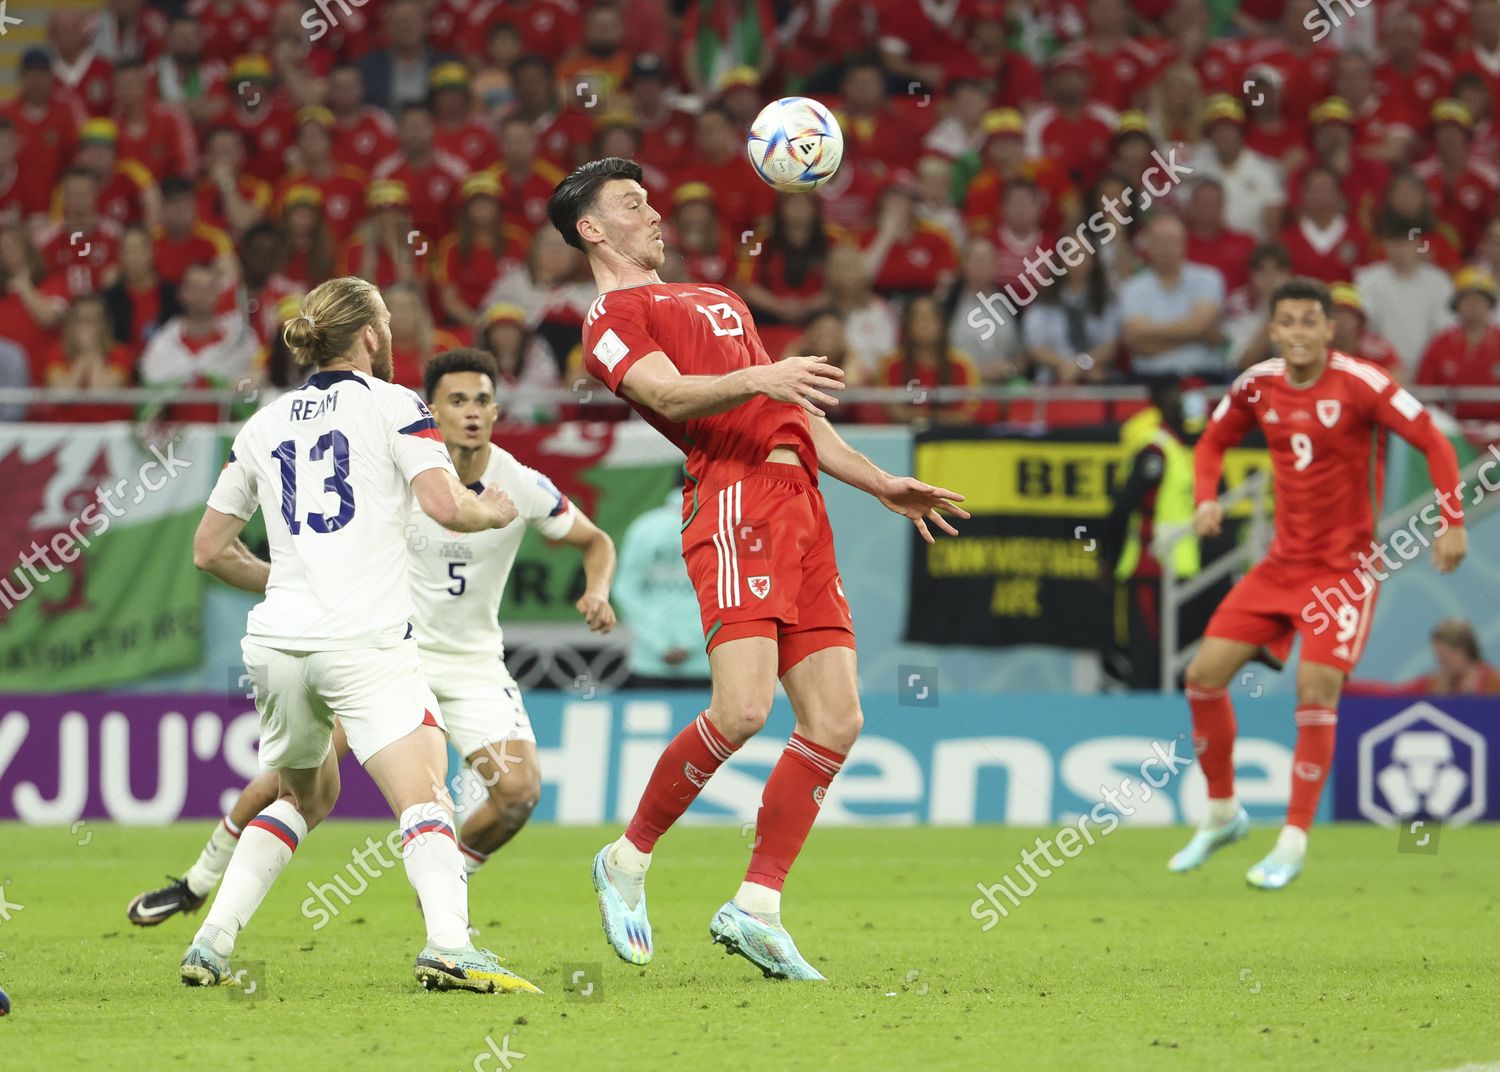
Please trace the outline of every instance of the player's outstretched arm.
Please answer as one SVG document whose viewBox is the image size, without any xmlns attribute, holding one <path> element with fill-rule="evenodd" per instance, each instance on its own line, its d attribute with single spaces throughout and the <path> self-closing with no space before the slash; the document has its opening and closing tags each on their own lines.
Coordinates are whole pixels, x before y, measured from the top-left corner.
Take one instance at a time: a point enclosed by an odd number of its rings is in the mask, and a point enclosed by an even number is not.
<svg viewBox="0 0 1500 1072">
<path fill-rule="evenodd" d="M 837 405 L 837 400 L 824 392 L 843 389 L 843 372 L 820 357 L 790 357 L 768 365 L 751 366 L 722 376 L 682 375 L 662 351 L 655 351 L 634 362 L 621 380 L 621 389 L 630 398 L 675 423 L 723 413 L 759 395 L 803 406 L 812 415 L 822 417 L 820 406 Z"/>
<path fill-rule="evenodd" d="M 925 541 L 934 542 L 926 523 L 929 519 L 945 533 L 957 536 L 957 532 L 941 514 L 940 510 L 960 518 L 968 518 L 970 514 L 956 504 L 965 500 L 960 494 L 932 486 L 910 477 L 897 477 L 885 472 L 846 442 L 825 418 L 818 416 L 810 422 L 820 470 L 840 481 L 874 496 L 889 509 L 913 521 Z"/>
<path fill-rule="evenodd" d="M 591 630 L 607 634 L 616 625 L 616 615 L 610 603 L 610 592 L 616 566 L 616 553 L 613 539 L 575 506 L 573 526 L 560 542 L 579 548 L 582 552 L 586 589 L 575 605 Z"/>
<path fill-rule="evenodd" d="M 413 491 L 423 512 L 439 524 L 454 532 L 474 532 L 506 526 L 517 517 L 517 509 L 506 494 L 494 485 L 487 486 L 479 496 L 460 483 L 455 475 L 447 469 L 431 468 L 419 473 L 412 481 Z"/>
<path fill-rule="evenodd" d="M 196 567 L 237 588 L 257 594 L 265 594 L 271 564 L 256 557 L 238 537 L 247 521 L 208 507 L 194 536 L 193 556 Z"/>
<path fill-rule="evenodd" d="M 1376 421 L 1399 435 L 1423 454 L 1435 490 L 1436 502 L 1424 508 L 1419 515 L 1425 523 L 1436 524 L 1442 519 L 1433 542 L 1433 563 L 1438 572 L 1447 573 L 1455 569 L 1466 555 L 1468 541 L 1463 512 L 1464 488 L 1461 482 L 1457 455 L 1452 445 L 1424 407 L 1404 389 L 1396 388 L 1380 400 L 1375 412 Z M 1435 507 L 1440 514 L 1436 517 L 1427 516 Z"/>
</svg>

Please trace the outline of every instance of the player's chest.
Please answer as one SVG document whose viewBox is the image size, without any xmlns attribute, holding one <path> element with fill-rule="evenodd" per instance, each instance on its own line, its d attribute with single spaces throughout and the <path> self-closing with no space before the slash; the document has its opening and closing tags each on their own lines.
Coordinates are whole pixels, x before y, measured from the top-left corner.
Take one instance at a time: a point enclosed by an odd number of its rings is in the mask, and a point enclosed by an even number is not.
<svg viewBox="0 0 1500 1072">
<path fill-rule="evenodd" d="M 732 295 L 720 288 L 703 286 L 685 286 L 653 292 L 648 317 L 658 338 L 671 339 L 678 343 L 678 350 L 670 351 L 681 368 L 682 359 L 705 353 L 714 355 L 716 365 L 722 366 L 724 360 L 742 359 L 742 363 L 752 363 L 747 339 L 752 326 Z"/>
<path fill-rule="evenodd" d="M 1343 398 L 1327 394 L 1271 390 L 1254 402 L 1260 424 L 1273 457 L 1300 472 L 1336 458 L 1345 458 L 1356 443 L 1366 442 L 1369 434 L 1368 422 Z"/>
</svg>

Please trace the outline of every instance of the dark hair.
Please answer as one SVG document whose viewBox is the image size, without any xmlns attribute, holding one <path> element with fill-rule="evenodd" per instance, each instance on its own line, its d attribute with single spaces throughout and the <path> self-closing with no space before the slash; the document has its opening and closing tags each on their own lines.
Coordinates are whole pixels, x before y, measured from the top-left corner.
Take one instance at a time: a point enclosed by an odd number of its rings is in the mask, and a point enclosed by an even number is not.
<svg viewBox="0 0 1500 1072">
<path fill-rule="evenodd" d="M 521 55 L 511 64 L 510 73 L 513 79 L 522 71 L 529 67 L 539 68 L 550 79 L 554 69 L 553 64 L 544 56 L 533 52 Z"/>
<path fill-rule="evenodd" d="M 488 376 L 493 388 L 498 386 L 499 376 L 495 359 L 489 352 L 473 347 L 463 347 L 442 352 L 436 355 L 427 362 L 424 371 L 424 393 L 429 402 L 433 401 L 435 389 L 443 376 L 453 373 L 472 372 Z"/>
<path fill-rule="evenodd" d="M 1312 300 L 1318 302 L 1322 308 L 1325 317 L 1330 316 L 1333 306 L 1330 290 L 1323 282 L 1307 277 L 1296 277 L 1279 285 L 1272 293 L 1269 305 L 1270 313 L 1274 315 L 1278 303 L 1284 300 Z"/>
<path fill-rule="evenodd" d="M 142 58 L 134 56 L 123 57 L 115 61 L 113 65 L 113 72 L 116 74 L 130 70 L 145 70 L 147 65 Z"/>
<path fill-rule="evenodd" d="M 261 220 L 247 228 L 241 236 L 239 244 L 242 247 L 257 238 L 268 237 L 279 241 L 281 236 L 277 226 L 268 220 Z"/>
<path fill-rule="evenodd" d="M 1334 182 L 1335 186 L 1339 188 L 1342 195 L 1342 180 L 1330 167 L 1320 164 L 1314 164 L 1306 169 L 1301 176 L 1298 184 L 1300 189 L 1305 190 L 1310 180 L 1317 175 L 1324 175 Z"/>
<path fill-rule="evenodd" d="M 924 291 L 913 295 L 903 305 L 899 320 L 899 351 L 902 356 L 903 379 L 908 382 L 916 376 L 915 361 L 915 348 L 911 339 L 911 327 L 917 307 L 924 303 L 931 303 L 942 326 L 938 343 L 938 384 L 942 386 L 951 385 L 953 372 L 949 339 L 949 326 L 946 311 L 936 295 Z"/>
<path fill-rule="evenodd" d="M 1471 624 L 1460 618 L 1449 618 L 1439 623 L 1433 630 L 1431 636 L 1432 640 L 1460 650 L 1472 661 L 1480 661 L 1482 657 L 1477 638 Z"/>
<path fill-rule="evenodd" d="M 1291 259 L 1288 250 L 1280 242 L 1267 242 L 1257 245 L 1251 252 L 1248 259 L 1248 266 L 1251 271 L 1257 270 L 1267 262 L 1271 262 L 1284 270 L 1291 270 Z"/>
<path fill-rule="evenodd" d="M 414 99 L 403 103 L 398 110 L 398 120 L 403 119 L 412 111 L 419 111 L 431 118 L 434 113 L 429 103 L 424 99 Z"/>
<path fill-rule="evenodd" d="M 549 199 L 547 212 L 552 224 L 570 246 L 586 253 L 586 246 L 577 233 L 577 224 L 580 218 L 592 209 L 600 189 L 608 182 L 617 179 L 627 179 L 639 183 L 643 181 L 642 167 L 633 161 L 618 157 L 607 157 L 581 165 L 559 183 Z"/>
<path fill-rule="evenodd" d="M 76 178 L 83 178 L 95 183 L 99 182 L 98 176 L 93 172 L 83 167 L 76 165 L 72 165 L 67 168 L 62 177 L 64 181 Z"/>
<path fill-rule="evenodd" d="M 805 243 L 794 244 L 790 238 L 785 217 L 785 208 L 792 195 L 778 198 L 772 219 L 771 229 L 767 241 L 767 252 L 779 255 L 783 279 L 788 286 L 799 289 L 814 272 L 821 275 L 826 261 L 830 243 L 824 220 L 821 199 L 814 194 L 806 193 L 814 210 L 810 233 Z M 770 269 L 773 258 L 765 258 L 760 263 L 763 269 Z"/>
<path fill-rule="evenodd" d="M 163 200 L 184 195 L 193 195 L 195 191 L 193 181 L 182 175 L 171 175 L 163 179 L 160 185 L 160 193 Z"/>
</svg>

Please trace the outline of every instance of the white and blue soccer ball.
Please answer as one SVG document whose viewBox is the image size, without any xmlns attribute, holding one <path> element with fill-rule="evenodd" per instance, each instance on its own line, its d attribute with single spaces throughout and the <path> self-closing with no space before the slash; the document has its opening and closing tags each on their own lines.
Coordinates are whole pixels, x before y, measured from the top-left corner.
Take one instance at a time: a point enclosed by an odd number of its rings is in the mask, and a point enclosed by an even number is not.
<svg viewBox="0 0 1500 1072">
<path fill-rule="evenodd" d="M 750 161 L 760 178 L 779 191 L 806 191 L 816 189 L 833 177 L 842 160 L 844 144 L 842 132 L 834 116 L 824 105 L 810 98 L 793 96 L 772 101 L 759 113 L 750 130 L 747 146 Z"/>
</svg>

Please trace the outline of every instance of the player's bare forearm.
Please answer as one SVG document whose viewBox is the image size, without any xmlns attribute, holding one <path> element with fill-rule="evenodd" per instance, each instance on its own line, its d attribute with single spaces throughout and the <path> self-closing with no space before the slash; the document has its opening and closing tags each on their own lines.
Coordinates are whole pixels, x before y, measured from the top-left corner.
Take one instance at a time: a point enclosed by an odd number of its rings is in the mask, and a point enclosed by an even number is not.
<svg viewBox="0 0 1500 1072">
<path fill-rule="evenodd" d="M 878 496 L 884 484 L 891 476 L 846 442 L 825 417 L 810 418 L 810 423 L 820 471 L 856 489 Z"/>
<path fill-rule="evenodd" d="M 575 508 L 574 522 L 568 534 L 562 538 L 562 542 L 581 549 L 585 576 L 585 592 L 576 603 L 576 607 L 591 629 L 607 633 L 615 626 L 615 614 L 610 604 L 610 595 L 617 562 L 616 549 L 611 537 Z"/>
<path fill-rule="evenodd" d="M 237 539 L 206 567 L 206 571 L 225 583 L 247 592 L 263 595 L 266 591 L 270 572 L 270 563 L 255 556 L 244 543 Z"/>
<path fill-rule="evenodd" d="M 749 374 L 752 369 L 741 369 L 723 376 L 678 376 L 660 386 L 645 397 L 632 396 L 671 421 L 680 422 L 724 413 L 759 395 Z M 631 393 L 627 383 L 627 394 Z"/>
<path fill-rule="evenodd" d="M 516 517 L 516 509 L 506 494 L 494 485 L 489 485 L 480 496 L 463 485 L 451 471 L 433 467 L 420 473 L 412 480 L 412 489 L 423 512 L 443 527 L 455 532 L 474 532 L 503 527 Z"/>
</svg>

